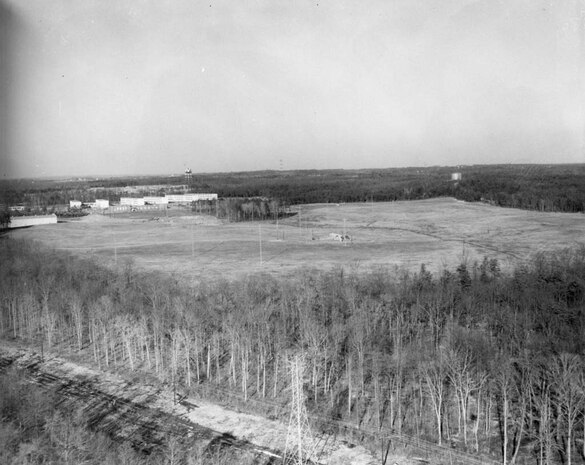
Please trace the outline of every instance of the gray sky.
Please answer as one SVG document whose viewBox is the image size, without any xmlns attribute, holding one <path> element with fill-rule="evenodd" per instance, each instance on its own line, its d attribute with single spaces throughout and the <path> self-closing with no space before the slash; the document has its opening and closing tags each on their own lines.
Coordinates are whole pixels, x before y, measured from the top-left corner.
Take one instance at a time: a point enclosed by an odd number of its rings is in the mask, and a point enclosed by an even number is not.
<svg viewBox="0 0 585 465">
<path fill-rule="evenodd" d="M 1 49 L 3 72 L 1 133 L 4 137 L 1 172 L 3 177 L 71 175 L 181 173 L 187 166 L 198 172 L 280 169 L 364 168 L 489 163 L 542 163 L 585 162 L 585 0 L 318 0 L 199 1 L 195 0 L 2 0 L 2 25 L 11 37 Z"/>
</svg>

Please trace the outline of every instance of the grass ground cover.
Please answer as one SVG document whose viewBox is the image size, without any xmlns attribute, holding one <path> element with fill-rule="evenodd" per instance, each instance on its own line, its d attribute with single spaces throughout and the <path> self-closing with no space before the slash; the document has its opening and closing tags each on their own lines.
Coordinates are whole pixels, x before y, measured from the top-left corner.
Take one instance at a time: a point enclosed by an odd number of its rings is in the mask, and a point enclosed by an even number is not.
<svg viewBox="0 0 585 465">
<path fill-rule="evenodd" d="M 84 255 L 93 255 L 105 264 L 123 263 L 129 258 L 141 269 L 174 273 L 186 282 L 192 283 L 210 279 L 235 278 L 250 273 L 261 272 L 277 275 L 291 275 L 301 266 L 329 269 L 335 266 L 351 267 L 366 271 L 380 266 L 399 267 L 415 272 L 423 262 L 430 271 L 438 271 L 444 267 L 453 268 L 463 261 L 481 261 L 483 257 L 496 258 L 504 269 L 517 265 L 540 251 L 570 247 L 585 242 L 585 216 L 581 214 L 539 212 L 497 207 L 478 203 L 468 203 L 449 198 L 427 200 L 374 203 L 337 204 L 315 204 L 298 207 L 299 214 L 281 221 L 267 220 L 262 222 L 224 223 L 213 218 L 196 215 L 186 210 L 175 210 L 168 213 L 128 213 L 121 216 L 91 215 L 80 220 L 13 231 L 12 235 L 41 241 L 52 247 Z M 331 234 L 344 234 L 351 236 L 351 241 L 339 242 L 332 239 Z"/>
</svg>

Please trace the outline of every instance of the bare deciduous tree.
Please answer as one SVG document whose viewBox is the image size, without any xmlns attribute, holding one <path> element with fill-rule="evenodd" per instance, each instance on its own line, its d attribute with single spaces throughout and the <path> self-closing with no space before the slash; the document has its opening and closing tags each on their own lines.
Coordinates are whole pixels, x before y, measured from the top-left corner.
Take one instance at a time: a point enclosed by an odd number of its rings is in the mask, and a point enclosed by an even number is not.
<svg viewBox="0 0 585 465">
<path fill-rule="evenodd" d="M 584 368 L 581 359 L 576 355 L 564 353 L 555 357 L 553 366 L 552 379 L 552 387 L 555 391 L 554 402 L 562 423 L 556 427 L 565 433 L 565 455 L 567 464 L 571 465 L 572 461 L 572 447 L 574 439 L 573 434 L 578 417 L 584 407 L 585 393 L 580 385 L 580 377 L 582 377 Z"/>
</svg>

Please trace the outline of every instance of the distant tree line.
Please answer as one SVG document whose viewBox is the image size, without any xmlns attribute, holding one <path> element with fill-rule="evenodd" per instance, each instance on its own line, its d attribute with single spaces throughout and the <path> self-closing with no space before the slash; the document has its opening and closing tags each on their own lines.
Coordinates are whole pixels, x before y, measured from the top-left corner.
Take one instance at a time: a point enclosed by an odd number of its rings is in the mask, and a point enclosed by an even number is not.
<svg viewBox="0 0 585 465">
<path fill-rule="evenodd" d="M 282 206 L 311 203 L 344 202 L 365 202 L 411 200 L 449 196 L 468 201 L 482 201 L 501 206 L 544 211 L 585 212 L 585 164 L 574 165 L 498 165 L 357 170 L 267 171 L 243 173 L 195 174 L 189 188 L 190 192 L 213 192 L 223 198 L 266 199 L 279 202 Z M 118 178 L 88 181 L 67 181 L 55 182 L 35 180 L 2 181 L 0 202 L 9 205 L 23 203 L 30 207 L 39 209 L 59 204 L 67 204 L 69 200 L 94 201 L 97 197 L 117 201 L 121 196 L 120 187 L 137 183 L 159 185 L 178 185 L 184 182 L 183 177 L 150 177 L 146 178 Z M 463 178 L 459 181 L 451 181 L 452 172 L 460 172 Z"/>
<path fill-rule="evenodd" d="M 217 217 L 234 222 L 240 221 L 263 220 L 271 219 L 274 220 L 290 214 L 286 212 L 284 208 L 278 201 L 265 198 L 239 198 L 221 198 L 217 203 Z"/>
<path fill-rule="evenodd" d="M 11 214 L 7 207 L 3 207 L 5 208 L 0 208 L 0 230 L 8 228 L 11 222 Z"/>
<path fill-rule="evenodd" d="M 239 392 L 243 399 L 269 400 L 286 404 L 290 395 L 287 362 L 291 354 L 303 353 L 307 369 L 304 387 L 312 413 L 392 432 L 411 435 L 512 462 L 522 457 L 538 464 L 579 461 L 585 457 L 585 248 L 553 254 L 542 254 L 508 274 L 501 273 L 497 260 L 487 258 L 479 263 L 463 263 L 456 269 L 433 274 L 422 267 L 418 273 L 382 268 L 360 272 L 337 268 L 324 272 L 307 269 L 287 279 L 258 274 L 235 282 L 220 281 L 187 287 L 176 278 L 137 272 L 130 261 L 112 271 L 91 262 L 43 249 L 31 243 L 7 239 L 0 242 L 0 329 L 4 335 L 57 349 L 64 346 L 91 353 L 96 365 L 155 373 L 161 380 L 188 388 L 216 386 Z"/>
<path fill-rule="evenodd" d="M 468 201 L 488 201 L 500 206 L 543 211 L 574 212 L 585 212 L 585 165 L 552 165 L 548 166 L 532 165 L 495 165 L 497 166 L 475 167 L 470 170 L 457 187 L 457 198 Z"/>
</svg>

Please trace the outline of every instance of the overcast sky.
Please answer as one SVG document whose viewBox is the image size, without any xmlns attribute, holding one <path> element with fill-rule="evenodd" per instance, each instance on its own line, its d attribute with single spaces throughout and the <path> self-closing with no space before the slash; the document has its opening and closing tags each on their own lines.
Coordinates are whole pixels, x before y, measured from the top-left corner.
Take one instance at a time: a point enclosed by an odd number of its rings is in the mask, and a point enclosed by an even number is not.
<svg viewBox="0 0 585 465">
<path fill-rule="evenodd" d="M 542 163 L 585 162 L 585 2 L 581 0 L 286 0 L 208 1 L 188 0 L 0 0 L 2 79 L 0 94 L 1 173 L 3 177 L 180 173 L 189 166 L 195 172 L 286 169 L 363 168 L 490 163 Z"/>
</svg>

